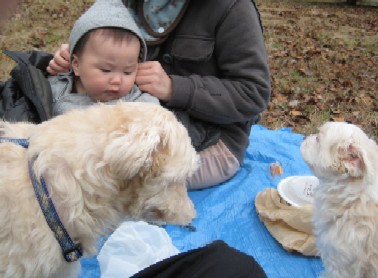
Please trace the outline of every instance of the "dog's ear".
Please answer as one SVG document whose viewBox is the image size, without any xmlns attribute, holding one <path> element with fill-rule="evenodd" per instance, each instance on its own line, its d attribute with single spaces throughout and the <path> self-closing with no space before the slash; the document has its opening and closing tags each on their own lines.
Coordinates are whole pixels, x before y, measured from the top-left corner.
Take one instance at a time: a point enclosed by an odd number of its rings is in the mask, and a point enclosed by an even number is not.
<svg viewBox="0 0 378 278">
<path fill-rule="evenodd" d="M 130 179 L 142 171 L 151 168 L 154 153 L 160 149 L 162 138 L 158 128 L 152 128 L 141 132 L 136 132 L 130 131 L 120 135 L 110 140 L 104 151 L 104 162 L 107 166 L 109 171 L 115 174 L 117 178 Z"/>
<path fill-rule="evenodd" d="M 365 171 L 365 165 L 362 151 L 358 147 L 353 144 L 349 144 L 346 148 L 339 148 L 339 154 L 342 162 L 345 168 L 345 170 L 350 176 L 355 177 L 362 177 Z"/>
</svg>

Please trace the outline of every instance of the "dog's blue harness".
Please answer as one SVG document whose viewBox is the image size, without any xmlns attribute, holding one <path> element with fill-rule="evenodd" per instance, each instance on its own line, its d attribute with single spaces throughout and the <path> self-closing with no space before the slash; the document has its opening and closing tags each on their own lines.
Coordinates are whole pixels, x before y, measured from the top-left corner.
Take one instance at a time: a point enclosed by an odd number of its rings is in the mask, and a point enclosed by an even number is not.
<svg viewBox="0 0 378 278">
<path fill-rule="evenodd" d="M 31 164 L 29 160 L 28 165 L 30 178 L 32 182 L 36 197 L 38 201 L 47 223 L 50 228 L 54 233 L 56 239 L 61 247 L 64 257 L 67 262 L 73 262 L 79 259 L 83 254 L 82 250 L 80 245 L 73 242 L 64 226 L 61 222 L 54 205 L 49 194 L 47 187 L 43 178 L 37 179 L 32 170 Z M 6 137 L 0 137 L 0 143 L 9 142 L 19 145 L 27 149 L 29 145 L 29 140 L 27 139 L 10 138 Z"/>
<path fill-rule="evenodd" d="M 0 137 L 0 143 L 9 142 L 17 144 L 25 148 L 28 148 L 29 144 L 29 140 L 27 139 L 10 138 L 6 137 Z"/>
</svg>

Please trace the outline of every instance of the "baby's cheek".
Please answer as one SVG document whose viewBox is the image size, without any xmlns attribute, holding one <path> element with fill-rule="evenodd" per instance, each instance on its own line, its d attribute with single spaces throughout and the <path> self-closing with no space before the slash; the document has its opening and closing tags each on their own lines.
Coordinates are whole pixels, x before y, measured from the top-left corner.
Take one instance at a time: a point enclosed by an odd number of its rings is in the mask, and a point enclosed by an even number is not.
<svg viewBox="0 0 378 278">
<path fill-rule="evenodd" d="M 122 91 L 123 91 L 125 95 L 129 93 L 135 84 L 135 78 L 127 78 L 127 80 L 126 78 L 122 84 Z"/>
<path fill-rule="evenodd" d="M 86 86 L 88 91 L 97 92 L 95 91 L 99 92 L 105 89 L 107 85 L 106 81 L 102 78 L 93 76 L 93 77 L 88 80 Z"/>
</svg>

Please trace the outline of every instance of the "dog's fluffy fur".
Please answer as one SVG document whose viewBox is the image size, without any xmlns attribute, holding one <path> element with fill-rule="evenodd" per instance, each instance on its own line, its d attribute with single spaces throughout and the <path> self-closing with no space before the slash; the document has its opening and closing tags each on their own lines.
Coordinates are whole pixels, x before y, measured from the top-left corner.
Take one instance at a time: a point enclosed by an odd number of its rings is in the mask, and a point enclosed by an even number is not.
<svg viewBox="0 0 378 278">
<path fill-rule="evenodd" d="M 23 123 L 0 122 L 0 136 L 19 138 L 30 138 L 30 146 L 26 149 L 13 143 L 0 143 L 0 277 L 76 277 L 79 270 L 79 262 L 67 263 L 63 258 L 61 248 L 47 224 L 36 198 L 28 173 L 28 160 L 34 160 L 33 169 L 37 177 L 42 176 L 45 180 L 53 202 L 61 220 L 73 240 L 80 243 L 86 256 L 95 254 L 99 237 L 112 231 L 123 220 L 145 220 L 160 224 L 164 223 L 188 225 L 195 216 L 193 204 L 188 197 L 185 183 L 187 178 L 198 168 L 199 158 L 191 144 L 187 131 L 176 119 L 172 113 L 156 105 L 144 103 L 119 103 L 115 105 L 96 105 L 87 109 L 73 111 L 38 125 Z"/>
<path fill-rule="evenodd" d="M 378 277 L 378 145 L 371 139 L 357 126 L 345 123 L 328 122 L 321 126 L 319 133 L 305 138 L 301 146 L 302 156 L 314 173 L 319 179 L 320 183 L 314 193 L 314 210 L 313 223 L 317 246 L 325 267 L 324 277 L 341 278 L 349 277 L 358 278 Z"/>
</svg>

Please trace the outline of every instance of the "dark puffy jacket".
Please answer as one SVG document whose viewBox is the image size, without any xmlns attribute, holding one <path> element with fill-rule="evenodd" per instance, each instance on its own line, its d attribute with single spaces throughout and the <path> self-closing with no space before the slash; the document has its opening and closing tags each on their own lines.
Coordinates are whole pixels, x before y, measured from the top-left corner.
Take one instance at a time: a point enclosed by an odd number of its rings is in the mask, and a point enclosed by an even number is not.
<svg viewBox="0 0 378 278">
<path fill-rule="evenodd" d="M 2 51 L 17 63 L 16 67 L 12 70 L 10 79 L 0 84 L 0 117 L 8 121 L 25 121 L 39 123 L 52 117 L 52 95 L 49 82 L 47 81 L 46 74 L 47 76 L 46 68 L 53 55 L 47 53 L 36 51 L 28 51 L 24 52 L 12 51 Z"/>
<path fill-rule="evenodd" d="M 253 1 L 249 0 L 190 0 L 188 7 L 177 26 L 167 37 L 164 43 L 160 45 L 150 45 L 148 49 L 148 60 L 158 60 L 169 75 L 172 81 L 172 96 L 169 102 L 165 104 L 168 109 L 182 112 L 189 115 L 191 120 L 198 119 L 210 126 L 218 128 L 220 132 L 220 138 L 242 164 L 249 141 L 251 126 L 259 120 L 259 116 L 268 106 L 271 92 L 270 75 L 267 55 L 258 11 Z"/>
</svg>

